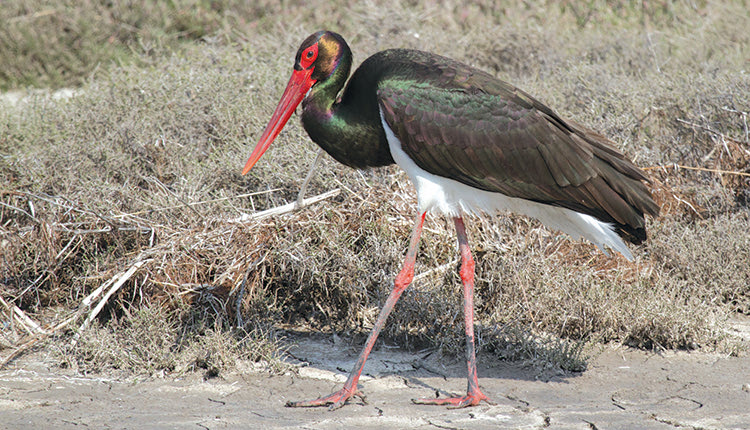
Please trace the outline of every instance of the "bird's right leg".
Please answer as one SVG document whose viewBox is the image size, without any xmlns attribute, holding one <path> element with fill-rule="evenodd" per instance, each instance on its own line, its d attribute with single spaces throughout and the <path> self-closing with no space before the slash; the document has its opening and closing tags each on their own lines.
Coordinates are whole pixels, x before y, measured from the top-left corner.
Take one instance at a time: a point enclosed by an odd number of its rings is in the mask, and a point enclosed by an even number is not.
<svg viewBox="0 0 750 430">
<path fill-rule="evenodd" d="M 410 243 L 402 269 L 395 278 L 394 287 L 380 313 L 361 353 L 356 363 L 342 389 L 327 396 L 308 401 L 288 402 L 286 407 L 313 407 L 330 405 L 331 410 L 339 408 L 345 404 L 347 400 L 355 396 L 365 400 L 364 396 L 357 389 L 357 384 L 366 361 L 382 328 L 394 306 L 413 279 L 416 254 L 426 213 L 426 211 L 417 216 L 411 235 Z"/>
<path fill-rule="evenodd" d="M 465 227 L 462 217 L 456 217 L 454 220 L 457 233 L 462 263 L 459 273 L 463 283 L 465 331 L 466 339 L 466 356 L 468 371 L 468 378 L 467 395 L 446 398 L 432 399 L 413 399 L 413 402 L 418 404 L 445 405 L 451 408 L 460 408 L 477 405 L 482 401 L 493 404 L 479 388 L 476 363 L 474 327 L 474 309 L 473 300 L 475 263 L 471 254 Z"/>
</svg>

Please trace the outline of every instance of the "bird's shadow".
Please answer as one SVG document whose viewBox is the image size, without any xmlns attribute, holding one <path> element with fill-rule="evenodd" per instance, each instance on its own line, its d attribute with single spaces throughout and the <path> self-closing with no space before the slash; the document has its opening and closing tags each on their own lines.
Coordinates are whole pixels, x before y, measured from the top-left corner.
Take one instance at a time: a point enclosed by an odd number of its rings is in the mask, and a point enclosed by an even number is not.
<svg viewBox="0 0 750 430">
<path fill-rule="evenodd" d="M 465 389 L 467 370 L 465 359 L 461 356 L 443 354 L 436 347 L 412 351 L 379 338 L 365 365 L 360 384 L 397 378 L 401 380 L 406 387 L 419 389 L 426 393 L 433 393 L 437 396 L 444 397 L 460 394 L 460 390 Z M 286 330 L 285 335 L 287 347 L 286 362 L 298 368 L 307 368 L 307 375 L 314 373 L 316 378 L 332 381 L 336 385 L 343 383 L 354 365 L 365 340 L 357 336 L 353 338 L 331 334 Z M 480 386 L 489 385 L 500 387 L 500 396 L 511 398 L 509 394 L 502 393 L 503 381 L 532 381 L 565 383 L 568 379 L 577 377 L 581 372 L 561 369 L 545 360 L 507 359 L 507 355 L 494 348 L 477 354 L 477 366 Z"/>
</svg>

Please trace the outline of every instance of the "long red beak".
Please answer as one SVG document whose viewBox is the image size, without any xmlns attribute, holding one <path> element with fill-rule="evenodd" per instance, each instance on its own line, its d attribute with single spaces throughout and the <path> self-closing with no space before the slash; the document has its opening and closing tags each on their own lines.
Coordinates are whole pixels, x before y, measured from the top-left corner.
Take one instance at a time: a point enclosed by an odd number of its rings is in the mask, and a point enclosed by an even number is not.
<svg viewBox="0 0 750 430">
<path fill-rule="evenodd" d="M 310 78 L 314 69 L 310 68 L 305 70 L 295 70 L 292 75 L 282 96 L 275 110 L 258 143 L 251 154 L 242 172 L 242 176 L 249 172 L 254 165 L 261 157 L 283 128 L 299 104 L 316 81 Z"/>
</svg>

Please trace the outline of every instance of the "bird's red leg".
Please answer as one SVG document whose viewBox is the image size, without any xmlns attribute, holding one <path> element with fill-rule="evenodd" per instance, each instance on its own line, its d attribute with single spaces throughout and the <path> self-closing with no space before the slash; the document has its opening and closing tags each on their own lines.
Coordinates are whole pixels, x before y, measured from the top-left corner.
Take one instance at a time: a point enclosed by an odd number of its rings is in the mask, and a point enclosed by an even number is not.
<svg viewBox="0 0 750 430">
<path fill-rule="evenodd" d="M 482 393 L 479 387 L 478 382 L 474 337 L 473 293 L 474 287 L 474 268 L 475 264 L 471 254 L 462 217 L 455 217 L 454 221 L 456 228 L 462 262 L 460 272 L 463 285 L 464 299 L 464 310 L 466 345 L 466 356 L 468 371 L 468 382 L 467 395 L 460 397 L 429 399 L 413 399 L 413 403 L 422 404 L 447 405 L 451 408 L 460 408 L 478 405 L 482 400 L 491 403 L 487 396 Z"/>
<path fill-rule="evenodd" d="M 361 353 L 356 363 L 342 389 L 332 394 L 309 401 L 289 402 L 285 406 L 292 407 L 310 407 L 330 405 L 331 410 L 339 408 L 345 404 L 348 399 L 355 396 L 359 397 L 364 401 L 364 396 L 357 389 L 357 384 L 366 361 L 382 328 L 394 306 L 413 279 L 416 254 L 426 213 L 418 214 L 412 233 L 409 246 L 402 269 L 396 277 L 394 287 L 380 313 Z"/>
</svg>

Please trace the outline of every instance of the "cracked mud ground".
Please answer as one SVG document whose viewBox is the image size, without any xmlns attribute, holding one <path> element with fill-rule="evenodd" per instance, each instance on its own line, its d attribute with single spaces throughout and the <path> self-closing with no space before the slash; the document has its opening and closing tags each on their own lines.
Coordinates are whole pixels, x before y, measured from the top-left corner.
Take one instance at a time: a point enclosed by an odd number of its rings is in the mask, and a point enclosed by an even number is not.
<svg viewBox="0 0 750 430">
<path fill-rule="evenodd" d="M 497 404 L 457 410 L 411 404 L 411 398 L 464 392 L 466 383 L 464 364 L 424 352 L 414 353 L 381 345 L 369 359 L 360 386 L 369 401 L 366 405 L 356 401 L 333 413 L 324 408 L 294 409 L 283 407 L 287 401 L 314 398 L 339 389 L 356 357 L 356 347 L 336 344 L 328 337 L 303 337 L 295 339 L 290 362 L 307 362 L 295 372 L 274 376 L 258 370 L 243 369 L 204 381 L 197 373 L 178 379 L 125 380 L 103 375 L 87 377 L 72 375 L 47 364 L 42 354 L 25 357 L 0 373 L 0 428 L 175 428 L 198 429 L 249 428 L 334 428 L 481 429 L 485 428 L 672 429 L 750 428 L 750 358 L 683 352 L 652 353 L 621 347 L 604 347 L 590 358 L 588 370 L 582 373 L 541 376 L 537 370 L 479 355 L 480 386 Z"/>
</svg>

